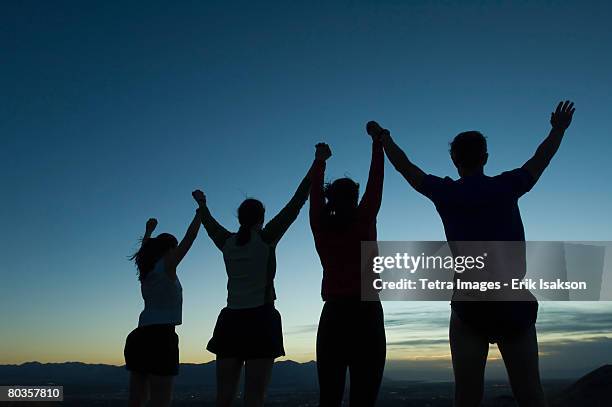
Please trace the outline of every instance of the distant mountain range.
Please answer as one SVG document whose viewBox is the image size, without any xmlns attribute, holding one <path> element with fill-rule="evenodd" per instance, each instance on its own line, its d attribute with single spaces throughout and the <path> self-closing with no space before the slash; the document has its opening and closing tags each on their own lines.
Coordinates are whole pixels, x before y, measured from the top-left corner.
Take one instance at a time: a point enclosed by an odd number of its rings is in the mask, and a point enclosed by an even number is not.
<svg viewBox="0 0 612 407">
<path fill-rule="evenodd" d="M 0 365 L 0 385 L 40 385 L 52 383 L 59 385 L 67 385 L 90 386 L 94 384 L 104 386 L 126 385 L 129 372 L 122 366 L 99 364 L 88 364 L 79 362 L 51 363 L 28 362 L 20 365 Z M 275 363 L 271 384 L 271 389 L 280 389 L 285 390 L 295 388 L 307 390 L 317 389 L 316 362 L 301 363 L 290 361 L 279 361 Z M 215 361 L 202 364 L 181 364 L 180 373 L 175 382 L 175 386 L 198 386 L 204 389 L 215 388 Z"/>
<path fill-rule="evenodd" d="M 88 364 L 76 362 L 42 364 L 37 362 L 30 362 L 19 365 L 0 365 L 0 385 L 36 385 L 55 384 L 65 386 L 67 394 L 72 389 L 79 389 L 79 392 L 88 392 L 95 388 L 103 393 L 104 389 L 127 388 L 128 374 L 124 367 L 100 364 Z M 581 378 L 550 397 L 551 407 L 612 407 L 612 365 L 604 365 Z M 270 391 L 296 391 L 317 392 L 316 362 L 299 363 L 292 361 L 280 361 L 275 364 Z M 215 384 L 215 361 L 203 364 L 182 364 L 175 385 L 175 389 L 200 389 L 204 391 L 213 391 Z M 385 380 L 383 387 L 400 388 L 404 386 L 414 386 L 415 382 L 405 382 Z M 499 398 L 498 405 L 506 405 Z M 511 396 L 507 403 L 513 403 Z"/>
</svg>

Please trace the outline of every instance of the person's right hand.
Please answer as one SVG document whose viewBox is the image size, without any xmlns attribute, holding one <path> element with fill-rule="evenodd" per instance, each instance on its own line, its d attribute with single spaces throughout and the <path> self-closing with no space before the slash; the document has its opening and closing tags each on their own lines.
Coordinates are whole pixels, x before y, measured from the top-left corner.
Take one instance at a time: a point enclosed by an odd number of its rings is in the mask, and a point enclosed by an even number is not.
<svg viewBox="0 0 612 407">
<path fill-rule="evenodd" d="M 200 204 L 206 204 L 206 197 L 202 190 L 197 189 L 192 192 L 192 196 L 197 203 Z"/>
<path fill-rule="evenodd" d="M 557 107 L 555 112 L 551 113 L 551 117 L 550 121 L 553 128 L 561 130 L 566 130 L 571 123 L 575 109 L 574 107 L 574 103 L 567 100 L 567 101 L 559 103 Z"/>
<path fill-rule="evenodd" d="M 146 225 L 146 231 L 150 233 L 154 231 L 157 226 L 158 222 L 157 219 L 153 218 L 151 218 L 147 220 Z"/>
<path fill-rule="evenodd" d="M 315 154 L 315 158 L 318 160 L 326 161 L 328 159 L 332 156 L 332 153 L 330 148 L 328 144 L 324 143 L 317 143 L 315 147 L 316 149 Z"/>
</svg>

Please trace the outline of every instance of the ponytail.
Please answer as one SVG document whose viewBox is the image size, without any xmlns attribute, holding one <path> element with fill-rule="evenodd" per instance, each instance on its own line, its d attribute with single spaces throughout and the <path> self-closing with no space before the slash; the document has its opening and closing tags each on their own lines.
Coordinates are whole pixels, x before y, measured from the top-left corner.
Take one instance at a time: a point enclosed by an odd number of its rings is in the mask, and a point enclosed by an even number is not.
<svg viewBox="0 0 612 407">
<path fill-rule="evenodd" d="M 248 243 L 251 237 L 251 230 L 255 225 L 263 223 L 265 210 L 263 204 L 258 200 L 250 198 L 242 202 L 238 209 L 238 218 L 240 225 L 240 227 L 236 235 L 236 243 L 238 246 L 242 246 Z"/>
</svg>

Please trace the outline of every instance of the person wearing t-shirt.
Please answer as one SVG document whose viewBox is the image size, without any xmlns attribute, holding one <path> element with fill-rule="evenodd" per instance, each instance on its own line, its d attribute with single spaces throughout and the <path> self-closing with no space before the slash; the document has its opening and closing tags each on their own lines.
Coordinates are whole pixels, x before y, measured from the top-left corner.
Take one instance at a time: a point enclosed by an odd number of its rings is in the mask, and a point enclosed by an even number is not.
<svg viewBox="0 0 612 407">
<path fill-rule="evenodd" d="M 493 176 L 484 175 L 484 167 L 488 159 L 486 140 L 481 133 L 474 131 L 459 133 L 451 143 L 451 158 L 458 171 L 459 179 L 442 178 L 427 174 L 409 160 L 406 155 L 393 140 L 388 131 L 384 132 L 382 140 L 385 152 L 394 167 L 414 189 L 429 198 L 435 205 L 443 224 L 448 242 L 522 242 L 524 248 L 525 235 L 518 203 L 520 197 L 531 190 L 549 164 L 558 149 L 575 111 L 573 103 L 566 101 L 558 104 L 550 119 L 552 130 L 533 155 L 522 167 Z M 515 398 L 520 406 L 544 406 L 545 402 L 540 380 L 538 363 L 538 347 L 535 326 L 538 305 L 536 301 L 459 301 L 454 299 L 451 303 L 451 314 L 449 334 L 455 382 L 455 406 L 479 406 L 483 396 L 484 372 L 490 342 L 497 343 L 504 361 Z M 516 243 L 508 243 L 507 247 L 516 247 Z"/>
</svg>

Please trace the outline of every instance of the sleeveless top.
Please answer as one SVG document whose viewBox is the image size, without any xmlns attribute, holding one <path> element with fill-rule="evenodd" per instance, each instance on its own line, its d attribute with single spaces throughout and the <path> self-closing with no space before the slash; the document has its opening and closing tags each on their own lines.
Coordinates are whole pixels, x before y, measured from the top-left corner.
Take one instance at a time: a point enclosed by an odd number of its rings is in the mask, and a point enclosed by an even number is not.
<svg viewBox="0 0 612 407">
<path fill-rule="evenodd" d="M 273 304 L 276 298 L 273 282 L 276 272 L 276 246 L 291 225 L 295 220 L 308 197 L 310 186 L 310 178 L 308 174 L 300 184 L 294 195 L 278 214 L 271 219 L 262 229 L 251 228 L 250 233 L 250 240 L 242 246 L 236 245 L 237 235 L 228 231 L 215 220 L 205 206 L 201 211 L 202 222 L 208 234 L 214 242 L 216 247 L 222 251 L 228 278 L 227 288 L 228 292 L 227 303 L 227 309 L 240 309 L 255 308 L 267 304 Z"/>
<path fill-rule="evenodd" d="M 233 235 L 227 239 L 222 249 L 228 279 L 227 288 L 228 293 L 227 306 L 233 309 L 253 308 L 272 302 L 276 299 L 273 284 L 276 268 L 275 245 L 267 242 L 263 239 L 259 231 L 251 230 L 251 237 L 248 243 L 241 246 L 236 244 L 237 235 Z"/>
<path fill-rule="evenodd" d="M 141 313 L 139 319 L 139 327 L 150 325 L 161 324 L 180 325 L 182 322 L 182 288 L 178 276 L 174 281 L 165 271 L 163 258 L 159 260 L 141 283 L 141 291 L 144 302 L 144 309 Z"/>
</svg>

